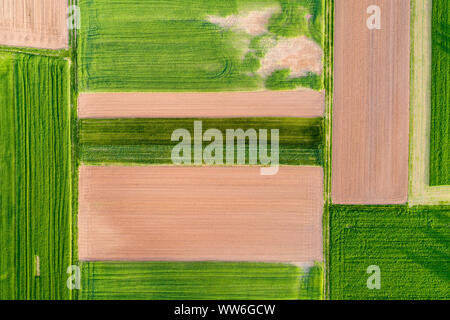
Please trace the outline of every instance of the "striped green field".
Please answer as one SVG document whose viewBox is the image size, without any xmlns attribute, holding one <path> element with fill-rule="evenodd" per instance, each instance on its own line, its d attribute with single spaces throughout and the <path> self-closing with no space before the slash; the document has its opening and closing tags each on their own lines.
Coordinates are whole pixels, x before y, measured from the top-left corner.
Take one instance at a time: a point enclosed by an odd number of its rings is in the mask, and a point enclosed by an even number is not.
<svg viewBox="0 0 450 320">
<path fill-rule="evenodd" d="M 431 83 L 431 139 L 430 162 L 430 186 L 450 185 L 450 84 L 450 5 L 448 0 L 433 0 L 432 5 L 432 60 Z"/>
<path fill-rule="evenodd" d="M 309 119 L 293 118 L 238 118 L 236 119 L 104 119 L 83 119 L 79 121 L 79 152 L 81 161 L 87 164 L 111 164 L 115 163 L 140 164 L 172 164 L 171 155 L 172 149 L 179 141 L 172 142 L 171 137 L 174 130 L 182 128 L 187 129 L 191 134 L 192 142 L 194 138 L 194 121 L 198 120 L 202 121 L 203 132 L 212 128 L 218 129 L 223 135 L 225 144 L 226 130 L 239 128 L 245 131 L 249 129 L 267 129 L 268 134 L 267 141 L 270 147 L 271 137 L 270 133 L 272 129 L 279 129 L 279 138 L 280 164 L 291 165 L 321 165 L 322 159 L 323 131 L 322 127 L 323 123 L 322 119 L 316 118 Z M 246 152 L 246 164 L 248 164 L 248 146 Z M 210 142 L 203 142 L 205 148 Z"/>
<path fill-rule="evenodd" d="M 240 91 L 259 90 L 265 87 L 272 89 L 290 89 L 300 86 L 311 87 L 315 89 L 322 88 L 321 77 L 312 75 L 296 78 L 289 78 L 289 69 L 274 73 L 268 81 L 255 72 L 260 68 L 262 60 L 268 49 L 282 37 L 297 37 L 303 35 L 321 45 L 323 35 L 323 0 L 173 0 L 169 1 L 151 0 L 134 0 L 122 1 L 100 0 L 79 0 L 78 4 L 81 10 L 81 28 L 78 33 L 79 92 L 148 91 Z M 225 17 L 275 7 L 281 11 L 272 14 L 263 34 L 254 34 L 219 26 L 208 21 L 209 16 Z"/>
<path fill-rule="evenodd" d="M 229 299 L 233 300 L 254 299 L 277 299 L 320 299 L 322 295 L 322 266 L 318 263 L 306 273 L 296 266 L 284 264 L 260 263 L 222 263 L 206 262 L 184 263 L 160 262 L 136 263 L 114 262 L 91 262 L 82 264 L 82 284 L 81 299 L 114 299 L 201 300 Z"/>
<path fill-rule="evenodd" d="M 383 206 L 346 206 L 334 205 L 329 208 L 331 221 L 330 256 L 330 283 L 332 299 L 450 299 L 450 207 L 435 206 L 431 207 Z M 368 267 L 374 265 L 380 267 L 380 289 L 368 289 L 367 280 L 372 275 L 367 273 Z"/>
<path fill-rule="evenodd" d="M 70 156 L 71 152 L 69 96 L 69 63 L 62 58 L 38 56 L 33 54 L 9 53 L 0 53 L 0 192 L 0 299 L 69 299 L 72 295 L 66 287 L 66 269 L 71 263 L 71 183 Z"/>
</svg>

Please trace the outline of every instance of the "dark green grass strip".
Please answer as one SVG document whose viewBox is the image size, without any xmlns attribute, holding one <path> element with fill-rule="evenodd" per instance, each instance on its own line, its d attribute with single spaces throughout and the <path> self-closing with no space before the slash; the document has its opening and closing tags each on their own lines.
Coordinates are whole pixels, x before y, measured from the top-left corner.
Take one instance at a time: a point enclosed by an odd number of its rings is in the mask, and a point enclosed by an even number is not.
<svg viewBox="0 0 450 320">
<path fill-rule="evenodd" d="M 330 251 L 331 275 L 330 282 L 332 299 L 450 299 L 450 207 L 416 207 L 410 208 L 403 206 L 330 206 L 331 220 L 331 234 Z M 371 276 L 367 272 L 367 268 L 372 265 L 380 266 L 381 273 L 381 288 L 371 290 L 367 289 L 367 279 Z"/>
<path fill-rule="evenodd" d="M 70 264 L 71 253 L 70 238 L 71 201 L 69 87 L 68 63 L 65 59 L 23 54 L 3 53 L 0 57 L 0 72 L 2 76 L 0 82 L 0 128 L 2 134 L 0 153 L 1 213 L 0 298 L 27 299 L 70 299 L 70 293 L 66 286 L 66 269 Z M 41 275 L 37 276 L 36 256 L 39 256 Z"/>
<path fill-rule="evenodd" d="M 171 156 L 172 148 L 179 142 L 171 142 L 171 136 L 174 130 L 182 128 L 187 129 L 191 134 L 191 138 L 194 139 L 194 121 L 198 119 L 84 119 L 79 121 L 79 129 L 80 157 L 82 162 L 92 164 L 114 163 L 141 164 L 172 164 Z M 280 164 L 293 165 L 322 165 L 322 150 L 323 138 L 322 119 L 317 118 L 309 119 L 287 118 L 251 118 L 241 119 L 202 119 L 203 132 L 211 128 L 219 129 L 223 133 L 225 143 L 226 129 L 236 129 L 240 128 L 245 131 L 252 128 L 256 130 L 267 129 L 270 134 L 270 129 L 279 129 L 280 157 Z M 270 145 L 271 137 L 269 133 L 268 144 Z M 210 142 L 204 142 L 205 147 Z M 248 150 L 246 156 L 248 164 Z"/>
<path fill-rule="evenodd" d="M 301 298 L 320 299 L 322 287 L 322 267 L 317 265 L 311 269 L 308 274 L 304 274 L 300 268 L 292 265 L 264 263 L 225 263 L 203 262 L 182 263 L 168 262 L 130 263 L 114 262 L 92 262 L 83 264 L 82 269 L 83 279 L 81 295 L 81 299 L 171 299 L 175 300 L 186 299 L 192 300 L 211 299 L 240 299 L 297 299 Z"/>
<path fill-rule="evenodd" d="M 431 123 L 431 139 L 430 162 L 430 185 L 434 186 L 443 185 L 450 185 L 450 85 L 450 5 L 448 0 L 433 0 L 432 7 L 432 51 L 431 106 L 432 110 Z"/>
</svg>

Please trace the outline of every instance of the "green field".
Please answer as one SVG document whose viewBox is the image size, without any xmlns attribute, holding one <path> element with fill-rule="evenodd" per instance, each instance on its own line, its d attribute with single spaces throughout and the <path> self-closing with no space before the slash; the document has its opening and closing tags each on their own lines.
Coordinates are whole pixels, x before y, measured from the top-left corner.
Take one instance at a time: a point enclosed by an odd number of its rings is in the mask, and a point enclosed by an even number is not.
<svg viewBox="0 0 450 320">
<path fill-rule="evenodd" d="M 194 139 L 194 121 L 200 119 L 111 119 L 107 120 L 95 119 L 81 119 L 79 123 L 79 152 L 81 161 L 88 164 L 120 163 L 135 164 L 172 164 L 171 155 L 172 149 L 178 142 L 171 142 L 171 136 L 174 130 L 184 128 L 190 132 L 192 140 Z M 316 118 L 309 119 L 293 118 L 238 118 L 236 119 L 202 119 L 203 132 L 211 128 L 220 130 L 225 138 L 226 129 L 267 129 L 268 135 L 267 140 L 269 147 L 271 142 L 271 129 L 279 129 L 279 136 L 280 164 L 293 165 L 322 165 L 322 150 L 323 138 L 322 119 Z M 248 146 L 246 152 L 246 164 L 248 164 Z M 210 142 L 203 142 L 205 148 Z M 226 158 L 224 146 L 224 163 Z"/>
<path fill-rule="evenodd" d="M 92 262 L 82 264 L 83 281 L 81 295 L 81 299 L 155 299 L 160 300 L 171 299 L 175 300 L 226 299 L 236 300 L 251 299 L 320 299 L 322 295 L 322 266 L 317 264 L 305 274 L 301 269 L 293 265 L 264 263 L 223 263 L 203 262 L 187 263 L 165 262 L 132 263 L 118 262 Z"/>
<path fill-rule="evenodd" d="M 70 154 L 71 150 L 69 96 L 69 63 L 62 58 L 39 56 L 32 54 L 8 53 L 0 53 L 0 183 L 1 187 L 0 200 L 0 299 L 69 299 L 72 295 L 66 287 L 66 269 L 71 263 L 71 185 Z"/>
<path fill-rule="evenodd" d="M 304 35 L 321 45 L 323 36 L 323 0 L 173 0 L 169 1 L 151 0 L 130 0 L 126 1 L 96 0 L 79 0 L 78 4 L 81 10 L 81 27 L 78 36 L 79 92 L 151 91 L 238 91 L 259 90 L 265 87 L 272 89 L 292 89 L 299 86 L 311 87 L 315 89 L 323 88 L 321 78 L 313 75 L 297 78 L 288 77 L 289 70 L 274 73 L 268 81 L 256 73 L 267 50 L 282 37 L 295 37 Z M 224 17 L 276 6 L 282 11 L 273 14 L 268 23 L 266 33 L 259 35 L 252 35 L 243 31 L 221 27 L 208 21 L 208 15 Z"/>
<path fill-rule="evenodd" d="M 432 5 L 432 60 L 431 93 L 431 139 L 430 162 L 430 186 L 446 185 L 450 185 L 450 84 L 450 5 L 448 0 L 433 0 Z"/>
<path fill-rule="evenodd" d="M 330 252 L 330 275 L 331 299 L 450 299 L 450 207 L 417 207 L 409 208 L 405 206 L 342 206 L 334 205 L 329 208 L 331 225 Z M 370 275 L 366 271 L 370 265 L 378 265 L 381 271 L 381 288 L 371 290 L 367 289 L 367 280 Z"/>
</svg>

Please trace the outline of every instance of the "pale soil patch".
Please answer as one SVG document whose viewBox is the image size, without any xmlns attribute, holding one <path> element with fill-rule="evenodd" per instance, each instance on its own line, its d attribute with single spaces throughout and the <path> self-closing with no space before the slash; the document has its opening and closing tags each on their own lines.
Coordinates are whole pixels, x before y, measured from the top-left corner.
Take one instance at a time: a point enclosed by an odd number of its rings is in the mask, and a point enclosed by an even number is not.
<svg viewBox="0 0 450 320">
<path fill-rule="evenodd" d="M 290 77 L 298 77 L 305 76 L 309 71 L 320 75 L 322 71 L 322 66 L 323 50 L 318 44 L 304 36 L 295 38 L 282 38 L 276 42 L 276 45 L 269 49 L 267 53 L 261 61 L 261 68 L 257 71 L 261 76 L 266 77 L 276 70 L 287 69 L 291 69 Z"/>
<path fill-rule="evenodd" d="M 410 157 L 410 168 L 409 201 L 409 205 L 425 205 L 450 204 L 450 187 L 446 186 L 429 187 L 429 167 L 431 108 L 431 99 L 430 95 L 431 89 L 431 19 L 432 5 L 431 1 L 425 0 L 414 0 L 413 5 L 413 32 L 412 61 L 411 106 L 410 110 L 411 122 Z"/>
<path fill-rule="evenodd" d="M 260 176 L 260 167 L 177 167 L 171 166 L 121 167 L 93 167 L 81 166 L 79 180 L 79 212 L 78 216 L 79 238 L 79 259 L 83 261 L 110 260 L 155 261 L 240 261 L 285 262 L 305 263 L 312 261 L 323 261 L 322 242 L 323 172 L 321 167 L 281 167 L 277 175 L 269 176 Z"/>
<path fill-rule="evenodd" d="M 369 30 L 366 26 L 366 8 L 374 3 L 369 0 L 337 0 L 336 4 L 335 45 L 335 84 L 333 114 L 332 202 L 342 204 L 397 204 L 406 203 L 408 192 L 408 160 L 409 114 L 410 0 L 377 0 L 382 12 L 381 30 Z"/>
<path fill-rule="evenodd" d="M 256 11 L 252 11 L 244 13 L 237 15 L 231 15 L 226 17 L 214 16 L 208 16 L 207 19 L 210 22 L 224 28 L 230 28 L 237 31 L 243 31 L 253 36 L 261 35 L 268 32 L 267 27 L 269 21 L 273 14 L 278 13 L 282 10 L 278 5 L 277 7 L 271 7 Z"/>
<path fill-rule="evenodd" d="M 80 94 L 78 102 L 78 117 L 83 118 L 177 118 L 190 117 L 207 118 L 211 117 L 220 118 L 247 117 L 323 117 L 325 101 L 324 93 L 312 90 L 297 90 L 295 91 L 275 91 L 241 92 L 203 93 L 90 93 Z"/>
<path fill-rule="evenodd" d="M 68 6 L 67 1 L 57 0 L 0 0 L 0 45 L 21 46 L 54 49 L 62 49 L 68 47 L 67 10 Z"/>
</svg>

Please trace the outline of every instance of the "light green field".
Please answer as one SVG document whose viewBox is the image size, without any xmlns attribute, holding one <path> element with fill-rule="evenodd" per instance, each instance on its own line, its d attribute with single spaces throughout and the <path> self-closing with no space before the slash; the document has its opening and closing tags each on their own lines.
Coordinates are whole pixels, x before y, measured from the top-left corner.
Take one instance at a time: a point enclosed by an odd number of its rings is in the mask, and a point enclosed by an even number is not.
<svg viewBox="0 0 450 320">
<path fill-rule="evenodd" d="M 450 267 L 450 207 L 419 207 L 409 208 L 405 206 L 342 206 L 334 205 L 329 208 L 331 225 L 330 252 L 330 283 L 332 299 L 450 299 L 450 275 L 448 271 Z M 381 273 L 381 289 L 368 290 L 367 286 L 368 275 L 367 268 L 372 265 L 379 266 Z"/>
<path fill-rule="evenodd" d="M 222 263 L 206 262 L 186 263 L 164 262 L 133 263 L 117 262 L 93 262 L 83 264 L 82 268 L 83 280 L 81 295 L 81 299 L 136 299 L 177 300 L 183 299 L 194 300 L 204 299 L 208 300 L 225 299 L 235 300 L 254 299 L 273 300 L 290 299 L 320 299 L 322 295 L 322 266 L 318 263 L 305 274 L 299 267 L 286 264 L 260 263 Z"/>
<path fill-rule="evenodd" d="M 82 162 L 89 164 L 106 164 L 116 163 L 139 164 L 172 164 L 171 155 L 172 149 L 178 142 L 171 142 L 171 135 L 176 129 L 183 128 L 188 130 L 191 134 L 192 142 L 194 138 L 194 121 L 198 120 L 202 121 L 203 132 L 211 128 L 219 129 L 223 135 L 225 144 L 227 129 L 241 129 L 245 131 L 249 129 L 267 129 L 268 134 L 267 141 L 270 151 L 271 141 L 270 129 L 279 129 L 279 142 L 280 164 L 291 165 L 322 165 L 322 142 L 323 138 L 322 119 L 318 118 L 307 119 L 293 118 L 238 118 L 236 119 L 118 119 L 114 120 L 84 119 L 79 121 L 79 153 Z M 246 164 L 249 164 L 248 145 L 247 138 L 246 156 Z M 203 147 L 207 146 L 209 142 L 204 142 Z M 226 151 L 224 145 L 224 162 Z M 239 148 L 235 147 L 236 153 Z"/>
<path fill-rule="evenodd" d="M 69 299 L 72 293 L 66 288 L 66 269 L 71 263 L 71 189 L 70 152 L 71 148 L 70 133 L 69 88 L 69 63 L 64 59 L 17 53 L 0 53 L 0 183 L 1 187 L 0 200 L 0 253 L 0 299 Z"/>
<path fill-rule="evenodd" d="M 259 90 L 265 87 L 276 90 L 304 86 L 316 89 L 322 88 L 322 78 L 312 74 L 298 78 L 290 78 L 288 70 L 276 71 L 267 81 L 255 73 L 260 67 L 261 59 L 266 53 L 272 42 L 284 37 L 295 37 L 304 35 L 321 45 L 323 36 L 323 0 L 174 0 L 168 1 L 144 0 L 113 1 L 109 0 L 79 0 L 78 4 L 81 10 L 81 28 L 78 33 L 79 92 L 147 91 L 240 91 Z M 224 17 L 267 8 L 277 6 L 282 11 L 273 14 L 267 25 L 267 32 L 261 35 L 252 35 L 246 32 L 223 27 L 207 21 L 210 15 Z M 308 21 L 307 15 L 311 15 Z"/>
</svg>

